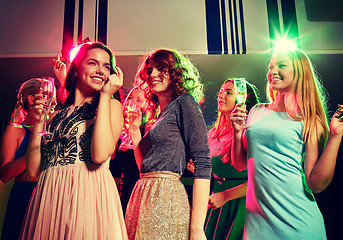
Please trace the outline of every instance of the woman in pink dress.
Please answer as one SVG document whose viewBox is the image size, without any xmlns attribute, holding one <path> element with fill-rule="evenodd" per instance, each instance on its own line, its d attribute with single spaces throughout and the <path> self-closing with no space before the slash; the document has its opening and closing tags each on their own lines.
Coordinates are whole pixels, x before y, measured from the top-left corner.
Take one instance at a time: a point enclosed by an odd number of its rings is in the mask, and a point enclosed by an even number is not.
<svg viewBox="0 0 343 240">
<path fill-rule="evenodd" d="M 68 94 L 60 110 L 50 117 L 47 130 L 52 135 L 42 137 L 36 133 L 42 131 L 43 121 L 43 94 L 37 94 L 34 106 L 35 118 L 27 152 L 27 170 L 30 176 L 41 174 L 34 194 L 31 199 L 21 233 L 21 239 L 127 239 L 127 235 L 119 197 L 114 180 L 109 169 L 109 160 L 114 151 L 123 126 L 122 108 L 120 102 L 111 97 L 123 85 L 123 75 L 120 69 L 115 66 L 115 59 L 110 50 L 102 44 L 89 42 L 81 45 L 76 55 L 71 61 L 66 79 L 65 86 Z"/>
</svg>

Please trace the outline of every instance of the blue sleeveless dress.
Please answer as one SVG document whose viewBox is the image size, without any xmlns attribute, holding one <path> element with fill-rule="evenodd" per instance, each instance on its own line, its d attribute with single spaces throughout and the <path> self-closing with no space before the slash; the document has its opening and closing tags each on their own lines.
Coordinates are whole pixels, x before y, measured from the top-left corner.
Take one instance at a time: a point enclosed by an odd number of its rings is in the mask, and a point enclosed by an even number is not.
<svg viewBox="0 0 343 240">
<path fill-rule="evenodd" d="M 326 239 L 326 233 L 323 218 L 314 198 L 305 181 L 302 164 L 305 149 L 305 145 L 302 137 L 303 121 L 296 121 L 291 119 L 286 112 L 277 112 L 267 109 L 265 105 L 257 105 L 250 112 L 247 123 L 250 127 L 247 130 L 247 144 L 248 186 L 246 200 L 246 209 L 247 207 L 244 239 L 283 239 L 287 240 L 292 239 L 303 239 L 319 240 Z"/>
<path fill-rule="evenodd" d="M 38 178 L 31 178 L 27 175 L 25 170 L 17 176 L 16 176 L 14 185 L 12 187 L 7 206 L 6 211 L 5 217 L 2 229 L 1 240 L 12 239 L 18 239 L 19 237 L 22 224 L 25 213 L 31 196 L 35 186 Z M 18 159 L 25 155 L 27 147 L 31 132 L 26 126 L 22 125 L 25 130 L 25 135 L 18 150 L 15 154 L 14 160 Z"/>
</svg>

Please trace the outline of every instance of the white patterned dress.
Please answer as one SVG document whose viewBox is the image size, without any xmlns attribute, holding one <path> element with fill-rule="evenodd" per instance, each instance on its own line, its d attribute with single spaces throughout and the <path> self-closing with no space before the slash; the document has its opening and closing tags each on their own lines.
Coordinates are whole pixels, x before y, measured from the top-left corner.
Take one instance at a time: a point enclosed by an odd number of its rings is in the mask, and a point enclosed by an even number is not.
<svg viewBox="0 0 343 240">
<path fill-rule="evenodd" d="M 37 184 L 37 188 L 32 197 L 28 208 L 22 230 L 21 239 L 99 239 L 127 239 L 127 235 L 120 200 L 114 180 L 109 169 L 109 160 L 100 165 L 92 161 L 90 149 L 92 133 L 96 114 L 96 107 L 86 103 L 81 106 L 67 108 L 58 112 L 48 125 L 49 132 L 53 133 L 52 137 L 42 144 L 42 161 L 44 169 Z"/>
</svg>

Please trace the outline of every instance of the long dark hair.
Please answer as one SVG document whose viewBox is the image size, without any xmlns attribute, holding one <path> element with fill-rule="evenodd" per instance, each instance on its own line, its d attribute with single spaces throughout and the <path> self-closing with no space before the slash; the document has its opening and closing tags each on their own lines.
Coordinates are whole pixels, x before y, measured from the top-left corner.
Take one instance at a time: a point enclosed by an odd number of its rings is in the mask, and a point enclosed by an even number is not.
<svg viewBox="0 0 343 240">
<path fill-rule="evenodd" d="M 70 63 L 67 76 L 66 77 L 65 86 L 59 90 L 58 98 L 60 103 L 61 103 L 63 108 L 71 106 L 74 102 L 75 98 L 75 93 L 76 83 L 77 75 L 76 77 L 77 68 L 84 58 L 89 50 L 97 48 L 102 49 L 108 53 L 110 57 L 110 63 L 111 67 L 110 74 L 114 74 L 116 71 L 116 61 L 114 56 L 111 50 L 105 45 L 99 42 L 86 42 L 74 48 L 71 52 L 76 54 L 74 56 L 70 55 Z M 114 94 L 114 98 L 120 101 L 121 100 L 120 91 L 118 91 Z M 93 100 L 93 104 L 97 104 L 99 99 L 99 93 L 97 93 Z"/>
</svg>

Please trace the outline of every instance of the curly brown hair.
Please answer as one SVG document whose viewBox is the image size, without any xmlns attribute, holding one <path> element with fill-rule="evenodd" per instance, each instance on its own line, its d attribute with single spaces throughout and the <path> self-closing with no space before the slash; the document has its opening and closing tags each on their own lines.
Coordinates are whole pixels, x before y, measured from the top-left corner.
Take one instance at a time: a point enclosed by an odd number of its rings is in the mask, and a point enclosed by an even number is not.
<svg viewBox="0 0 343 240">
<path fill-rule="evenodd" d="M 156 116 L 159 112 L 159 105 L 157 95 L 151 92 L 150 88 L 147 83 L 147 68 L 151 60 L 161 66 L 162 74 L 168 73 L 170 77 L 170 85 L 172 89 L 172 100 L 185 93 L 191 93 L 195 99 L 200 103 L 203 101 L 203 86 L 200 81 L 200 77 L 199 73 L 197 69 L 188 58 L 184 56 L 175 50 L 165 49 L 158 49 L 150 54 L 146 55 L 137 71 L 135 84 L 134 85 L 139 87 L 143 91 L 148 102 L 148 107 L 147 111 L 151 117 L 148 118 L 156 118 Z"/>
</svg>

